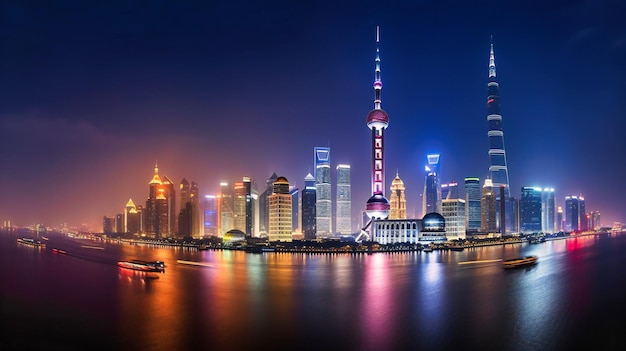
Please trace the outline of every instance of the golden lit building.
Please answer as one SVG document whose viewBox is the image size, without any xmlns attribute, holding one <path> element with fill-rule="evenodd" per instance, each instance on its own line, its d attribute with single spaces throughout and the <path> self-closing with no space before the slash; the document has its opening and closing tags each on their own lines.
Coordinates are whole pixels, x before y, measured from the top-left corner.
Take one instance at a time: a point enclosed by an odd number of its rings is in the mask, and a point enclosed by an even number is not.
<svg viewBox="0 0 626 351">
<path fill-rule="evenodd" d="M 491 179 L 487 178 L 483 186 L 481 201 L 481 231 L 485 233 L 497 233 L 496 204 L 496 195 L 493 190 L 493 184 Z"/>
<path fill-rule="evenodd" d="M 399 177 L 398 173 L 396 173 L 396 176 L 391 183 L 389 200 L 390 204 L 390 211 L 388 219 L 406 219 L 406 205 L 405 190 L 405 186 L 403 182 Z"/>
<path fill-rule="evenodd" d="M 268 197 L 269 207 L 269 217 L 268 240 L 271 241 L 279 241 L 288 242 L 292 241 L 292 197 L 289 190 L 289 181 L 284 177 L 278 177 L 273 184 L 273 193 Z"/>
</svg>

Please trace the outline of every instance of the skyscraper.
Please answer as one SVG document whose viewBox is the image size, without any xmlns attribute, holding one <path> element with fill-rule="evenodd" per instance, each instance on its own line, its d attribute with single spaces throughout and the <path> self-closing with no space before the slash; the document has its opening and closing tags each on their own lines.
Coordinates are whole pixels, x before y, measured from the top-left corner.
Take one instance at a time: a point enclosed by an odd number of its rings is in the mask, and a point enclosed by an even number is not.
<svg viewBox="0 0 626 351">
<path fill-rule="evenodd" d="M 427 214 L 435 212 L 437 213 L 441 213 L 441 200 L 442 200 L 439 176 L 439 164 L 440 154 L 428 154 L 427 159 L 428 163 L 425 167 L 425 173 L 426 171 L 424 186 L 422 212 L 422 217 Z"/>
<path fill-rule="evenodd" d="M 366 204 L 366 212 L 370 220 L 381 219 L 385 219 L 389 216 L 390 205 L 384 194 L 385 177 L 384 176 L 384 148 L 384 131 L 388 127 L 389 121 L 388 115 L 381 107 L 381 94 L 382 86 L 380 62 L 380 50 L 379 46 L 380 40 L 380 34 L 378 26 L 376 29 L 376 47 L 375 70 L 375 77 L 373 86 L 375 91 L 374 109 L 369 112 L 366 119 L 367 126 L 371 130 L 372 156 L 372 170 L 371 174 L 372 184 L 372 195 L 368 200 Z"/>
<path fill-rule="evenodd" d="M 278 177 L 275 171 L 266 181 L 266 187 L 259 197 L 259 236 L 266 235 L 268 230 L 269 222 L 269 204 L 268 200 L 273 191 L 273 183 Z"/>
<path fill-rule="evenodd" d="M 390 189 L 390 195 L 389 199 L 390 205 L 390 210 L 389 214 L 388 219 L 406 219 L 406 205 L 405 190 L 405 186 L 403 182 L 399 176 L 398 171 L 395 177 L 391 184 Z"/>
<path fill-rule="evenodd" d="M 442 207 L 441 214 L 445 220 L 445 231 L 447 240 L 465 239 L 466 235 L 466 227 L 465 225 L 466 221 L 465 217 L 466 209 L 466 201 L 457 197 L 448 196 L 448 198 L 442 200 Z"/>
<path fill-rule="evenodd" d="M 544 188 L 542 194 L 542 232 L 547 233 L 555 233 L 555 212 L 556 202 L 555 197 L 554 188 Z"/>
<path fill-rule="evenodd" d="M 177 230 L 177 219 L 175 206 L 176 204 L 174 187 L 172 181 L 166 176 L 160 177 L 158 173 L 158 165 L 155 164 L 153 179 L 149 183 L 149 197 L 146 203 L 146 229 L 148 235 L 158 239 L 164 237 L 171 236 L 175 234 Z"/>
<path fill-rule="evenodd" d="M 222 237 L 224 234 L 234 228 L 234 219 L 233 188 L 229 186 L 228 182 L 220 182 L 220 194 L 218 204 L 218 236 Z"/>
<path fill-rule="evenodd" d="M 336 234 L 352 234 L 351 208 L 351 194 L 350 171 L 350 165 L 344 164 L 339 164 L 336 168 L 337 175 L 336 196 Z"/>
<path fill-rule="evenodd" d="M 214 237 L 218 236 L 218 204 L 217 197 L 213 195 L 206 195 L 203 204 L 203 216 L 204 236 L 210 236 Z"/>
<path fill-rule="evenodd" d="M 496 233 L 497 231 L 496 196 L 493 185 L 491 179 L 487 178 L 483 186 L 481 200 L 481 231 L 485 233 Z"/>
<path fill-rule="evenodd" d="M 480 182 L 479 178 L 469 177 L 465 179 L 465 189 L 466 211 L 466 230 L 469 232 L 478 232 L 481 228 L 481 195 Z"/>
<path fill-rule="evenodd" d="M 233 223 L 234 221 L 233 229 L 236 229 L 248 234 L 246 231 L 246 204 L 247 200 L 246 187 L 243 181 L 234 183 L 233 204 Z"/>
<path fill-rule="evenodd" d="M 449 182 L 451 183 L 445 183 L 441 184 L 440 189 L 441 187 L 441 198 L 442 200 L 449 199 L 457 199 L 459 198 L 458 187 L 458 183 L 454 182 Z"/>
<path fill-rule="evenodd" d="M 535 187 L 521 187 L 520 212 L 520 229 L 521 233 L 537 233 L 542 231 L 542 189 Z"/>
<path fill-rule="evenodd" d="M 124 216 L 124 233 L 135 234 L 139 233 L 140 228 L 139 227 L 140 223 L 139 218 L 139 214 L 133 201 L 130 198 L 125 207 Z"/>
<path fill-rule="evenodd" d="M 268 241 L 292 241 L 292 208 L 291 195 L 289 192 L 289 181 L 283 176 L 277 178 L 273 185 L 273 193 L 268 197 L 269 205 L 269 220 Z"/>
<path fill-rule="evenodd" d="M 301 205 L 302 229 L 305 240 L 316 240 L 316 192 L 315 179 L 309 172 L 304 179 L 305 187 L 301 194 L 302 207 Z"/>
<path fill-rule="evenodd" d="M 153 179 L 149 183 L 149 195 L 146 201 L 146 231 L 149 236 L 154 237 L 158 237 L 159 227 L 157 204 L 156 200 L 158 193 L 158 189 L 162 183 L 161 179 L 158 173 L 158 164 L 155 164 Z"/>
<path fill-rule="evenodd" d="M 499 191 L 495 191 L 498 205 L 496 206 L 498 222 L 500 217 L 500 201 L 504 201 L 505 215 L 505 223 L 497 223 L 500 228 L 503 224 L 508 229 L 512 228 L 512 207 L 509 200 L 510 194 L 509 180 L 502 124 L 502 118 L 500 110 L 499 86 L 496 77 L 495 55 L 494 54 L 493 43 L 491 43 L 489 63 L 489 74 L 487 94 L 488 125 L 489 151 L 488 153 L 490 162 L 489 170 L 494 189 L 498 189 L 504 185 L 504 199 L 500 199 Z"/>
<path fill-rule="evenodd" d="M 254 189 L 255 187 L 252 178 L 248 177 L 243 177 L 243 183 L 245 191 L 246 196 L 245 213 L 245 230 L 243 230 L 247 236 L 255 236 L 254 225 L 255 214 L 254 207 L 254 196 Z"/>
<path fill-rule="evenodd" d="M 330 148 L 326 147 L 315 147 L 314 152 L 315 177 L 316 191 L 316 211 L 317 217 L 316 221 L 317 237 L 328 237 L 332 235 L 332 205 L 330 167 Z"/>
<path fill-rule="evenodd" d="M 584 198 L 581 196 L 573 196 L 569 195 L 565 197 L 565 231 L 580 231 L 585 230 L 580 222 L 584 221 L 585 215 Z"/>
<path fill-rule="evenodd" d="M 300 196 L 299 188 L 295 186 L 290 186 L 289 191 L 291 197 L 292 209 L 291 207 L 292 225 L 292 233 L 299 233 L 299 224 L 300 220 L 299 211 L 299 194 Z"/>
</svg>

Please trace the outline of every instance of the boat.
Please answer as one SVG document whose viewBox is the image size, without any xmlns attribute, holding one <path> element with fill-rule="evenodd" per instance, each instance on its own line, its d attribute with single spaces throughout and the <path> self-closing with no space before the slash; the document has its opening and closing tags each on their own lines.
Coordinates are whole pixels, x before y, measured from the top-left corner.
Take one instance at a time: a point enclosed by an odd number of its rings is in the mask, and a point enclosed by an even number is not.
<svg viewBox="0 0 626 351">
<path fill-rule="evenodd" d="M 118 261 L 117 264 L 118 267 L 128 269 L 145 272 L 165 272 L 165 265 L 163 261 L 153 261 L 133 260 L 128 261 Z"/>
<path fill-rule="evenodd" d="M 463 251 L 464 249 L 464 247 L 460 246 L 452 246 L 448 248 L 452 251 Z"/>
<path fill-rule="evenodd" d="M 432 252 L 433 250 L 433 248 L 429 247 L 425 247 L 421 250 L 424 252 Z"/>
<path fill-rule="evenodd" d="M 537 262 L 537 256 L 527 256 L 525 257 L 521 257 L 512 259 L 504 260 L 503 263 L 503 267 L 506 269 L 525 267 L 536 264 Z"/>
<path fill-rule="evenodd" d="M 203 245 L 205 244 L 201 245 L 198 248 L 198 250 L 209 250 L 209 249 L 208 245 Z"/>
<path fill-rule="evenodd" d="M 45 248 L 46 247 L 45 243 L 40 242 L 40 241 L 29 238 L 19 238 L 18 237 L 17 242 L 23 244 L 30 246 L 41 248 Z"/>
<path fill-rule="evenodd" d="M 53 253 L 62 254 L 67 254 L 67 252 L 63 250 L 57 248 L 53 248 L 52 251 Z"/>
</svg>

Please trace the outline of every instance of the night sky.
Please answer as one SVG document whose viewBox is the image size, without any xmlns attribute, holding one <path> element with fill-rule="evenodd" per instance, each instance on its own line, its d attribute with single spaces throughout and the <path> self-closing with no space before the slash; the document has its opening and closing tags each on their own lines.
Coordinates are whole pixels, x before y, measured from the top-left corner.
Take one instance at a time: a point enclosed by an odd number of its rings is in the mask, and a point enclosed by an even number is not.
<svg viewBox="0 0 626 351">
<path fill-rule="evenodd" d="M 488 177 L 486 99 L 490 35 L 494 43 L 510 181 L 513 196 L 519 197 L 521 186 L 554 187 L 559 207 L 566 195 L 584 195 L 587 210 L 601 211 L 603 225 L 626 220 L 626 163 L 623 155 L 626 150 L 626 4 L 621 1 L 356 1 L 352 2 L 312 1 L 151 1 L 2 1 L 0 13 L 0 220 L 11 219 L 17 226 L 43 222 L 48 225 L 89 223 L 93 230 L 101 230 L 102 216 L 121 212 L 129 198 L 144 206 L 156 160 L 161 173 L 177 183 L 183 178 L 198 183 L 202 194 L 216 194 L 220 181 L 239 181 L 244 175 L 254 178 L 260 193 L 272 171 L 301 187 L 306 174 L 313 171 L 313 147 L 330 145 L 332 170 L 339 163 L 351 164 L 353 214 L 357 220 L 370 193 L 371 135 L 364 120 L 372 108 L 376 25 L 381 30 L 382 106 L 391 119 L 385 135 L 386 189 L 397 171 L 407 187 L 408 214 L 418 214 L 427 153 L 441 153 L 441 180 L 462 182 L 467 176 Z"/>
</svg>

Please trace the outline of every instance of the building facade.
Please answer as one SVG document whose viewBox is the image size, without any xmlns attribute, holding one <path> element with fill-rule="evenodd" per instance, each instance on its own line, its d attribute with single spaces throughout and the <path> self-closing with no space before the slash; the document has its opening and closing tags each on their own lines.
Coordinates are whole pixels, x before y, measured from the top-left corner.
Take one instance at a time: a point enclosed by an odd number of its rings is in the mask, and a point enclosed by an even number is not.
<svg viewBox="0 0 626 351">
<path fill-rule="evenodd" d="M 332 227 L 332 205 L 331 182 L 330 159 L 330 148 L 326 147 L 314 147 L 314 154 L 315 177 L 316 193 L 316 228 L 318 237 L 329 237 L 333 234 Z"/>
<path fill-rule="evenodd" d="M 309 172 L 304 179 L 305 187 L 301 195 L 301 203 L 302 230 L 305 240 L 316 240 L 316 192 L 315 179 Z"/>
<path fill-rule="evenodd" d="M 446 199 L 442 200 L 442 211 L 441 215 L 445 218 L 445 233 L 447 240 L 466 239 L 466 229 L 465 225 L 466 221 L 465 215 L 466 211 L 466 201 L 458 198 L 451 198 L 450 196 Z"/>
<path fill-rule="evenodd" d="M 392 182 L 390 188 L 390 197 L 389 195 L 390 210 L 388 219 L 407 219 L 406 210 L 406 206 L 405 187 L 404 183 L 399 176 L 398 171 L 395 177 Z"/>
<path fill-rule="evenodd" d="M 481 231 L 488 234 L 491 233 L 496 233 L 498 230 L 497 223 L 496 200 L 496 196 L 494 192 L 493 185 L 490 179 L 486 179 L 482 189 L 481 204 Z"/>
<path fill-rule="evenodd" d="M 526 234 L 542 232 L 542 189 L 535 187 L 521 187 L 520 210 L 520 232 Z"/>
<path fill-rule="evenodd" d="M 335 233 L 342 235 L 352 234 L 351 201 L 350 165 L 344 164 L 339 164 L 336 168 L 337 179 L 336 184 L 336 200 L 335 204 L 336 214 L 335 218 L 336 220 Z"/>
<path fill-rule="evenodd" d="M 555 233 L 556 229 L 556 202 L 554 188 L 544 188 L 542 194 L 542 232 L 547 233 Z"/>
<path fill-rule="evenodd" d="M 269 217 L 268 240 L 272 242 L 274 241 L 291 242 L 292 240 L 292 198 L 289 189 L 289 181 L 284 177 L 278 177 L 273 185 L 273 193 L 268 197 L 269 207 Z"/>
<path fill-rule="evenodd" d="M 509 178 L 504 140 L 499 92 L 499 85 L 496 78 L 496 71 L 494 50 L 492 42 L 490 50 L 489 65 L 489 75 L 487 93 L 487 106 L 488 114 L 487 119 L 489 128 L 488 132 L 489 148 L 488 152 L 490 165 L 489 170 L 494 189 L 498 189 L 504 185 L 504 197 L 502 200 L 499 191 L 495 191 L 497 204 L 496 208 L 497 214 L 496 218 L 498 227 L 512 228 L 512 205 L 509 200 L 510 194 Z M 500 223 L 500 217 L 501 208 L 505 208 L 505 223 Z M 504 204 L 500 205 L 501 200 Z"/>
<path fill-rule="evenodd" d="M 441 199 L 442 201 L 439 173 L 439 167 L 440 154 L 428 154 L 427 159 L 428 164 L 425 167 L 425 176 L 424 189 L 422 199 L 422 217 L 429 213 L 441 213 Z"/>
<path fill-rule="evenodd" d="M 474 233 L 481 230 L 481 190 L 479 177 L 469 177 L 465 179 L 465 190 L 466 212 L 466 231 L 469 233 Z"/>
</svg>

